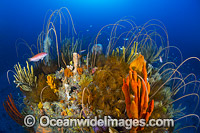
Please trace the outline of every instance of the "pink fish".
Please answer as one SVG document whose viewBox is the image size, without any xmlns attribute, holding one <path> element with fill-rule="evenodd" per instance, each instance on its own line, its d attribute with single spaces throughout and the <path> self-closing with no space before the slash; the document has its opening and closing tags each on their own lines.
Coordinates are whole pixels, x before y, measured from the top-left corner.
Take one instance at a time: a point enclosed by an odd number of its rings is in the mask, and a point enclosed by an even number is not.
<svg viewBox="0 0 200 133">
<path fill-rule="evenodd" d="M 38 54 L 30 58 L 27 59 L 31 62 L 36 62 L 40 60 L 43 60 L 46 55 L 47 57 L 47 53 L 45 52 L 41 52 L 43 53 L 38 53 Z"/>
</svg>

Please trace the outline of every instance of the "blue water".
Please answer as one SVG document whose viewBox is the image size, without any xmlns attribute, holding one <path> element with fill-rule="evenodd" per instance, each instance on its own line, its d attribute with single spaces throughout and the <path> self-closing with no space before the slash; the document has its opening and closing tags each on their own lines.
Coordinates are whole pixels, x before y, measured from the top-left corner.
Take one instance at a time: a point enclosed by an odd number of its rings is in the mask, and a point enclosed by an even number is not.
<svg viewBox="0 0 200 133">
<path fill-rule="evenodd" d="M 49 9 L 54 10 L 64 7 L 68 8 L 73 18 L 75 27 L 77 32 L 81 32 L 87 35 L 97 34 L 101 27 L 108 24 L 113 23 L 126 16 L 134 16 L 134 21 L 137 25 L 141 25 L 151 19 L 157 19 L 162 21 L 165 25 L 167 29 L 169 37 L 170 45 L 177 46 L 182 51 L 184 59 L 193 56 L 200 57 L 200 1 L 198 0 L 125 0 L 0 0 L 0 60 L 1 58 L 0 67 L 0 92 L 1 96 L 0 115 L 0 132 L 8 132 L 17 130 L 22 131 L 21 127 L 16 124 L 5 112 L 1 103 L 5 100 L 8 94 L 12 93 L 16 98 L 19 91 L 13 84 L 9 85 L 6 78 L 6 73 L 8 69 L 13 69 L 13 66 L 19 61 L 25 61 L 28 56 L 23 54 L 27 53 L 28 49 L 24 47 L 19 47 L 19 57 L 16 56 L 15 42 L 18 38 L 22 38 L 30 44 L 36 44 L 37 37 L 42 30 L 45 14 Z M 187 73 L 192 72 L 196 74 L 198 79 L 200 79 L 200 63 L 196 61 L 189 61 L 182 71 Z M 175 55 L 179 56 L 177 50 L 170 49 Z M 195 130 L 191 129 L 188 131 L 192 132 Z M 199 107 L 198 110 L 200 112 Z"/>
</svg>

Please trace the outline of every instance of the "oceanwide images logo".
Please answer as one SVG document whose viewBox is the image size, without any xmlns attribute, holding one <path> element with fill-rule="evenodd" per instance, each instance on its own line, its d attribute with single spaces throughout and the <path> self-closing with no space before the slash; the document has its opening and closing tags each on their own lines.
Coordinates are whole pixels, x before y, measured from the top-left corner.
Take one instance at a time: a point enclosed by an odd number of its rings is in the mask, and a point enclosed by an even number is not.
<svg viewBox="0 0 200 133">
<path fill-rule="evenodd" d="M 127 129 L 131 129 L 132 127 L 136 127 L 141 126 L 141 127 L 145 126 L 145 119 L 139 119 L 141 120 L 135 119 L 111 119 L 106 116 L 105 115 L 104 119 L 98 119 L 96 115 L 93 119 L 86 118 L 88 119 L 49 119 L 49 117 L 47 116 L 42 116 L 40 119 L 40 125 L 44 127 L 50 126 L 55 127 L 55 126 L 62 127 L 70 127 L 74 126 L 87 127 L 91 126 L 94 127 L 98 126 L 99 127 L 104 127 L 102 126 L 109 127 L 125 127 Z"/>
<path fill-rule="evenodd" d="M 104 118 L 102 119 L 98 119 L 96 115 L 92 120 L 91 118 L 81 119 L 67 119 L 69 118 L 63 119 L 55 119 L 51 118 L 51 119 L 47 116 L 41 116 L 38 122 L 43 127 L 49 127 L 47 126 L 56 127 L 71 127 L 75 126 L 84 127 L 90 127 L 90 126 L 94 127 L 98 126 L 99 127 L 125 127 L 126 129 L 130 129 L 133 127 L 138 127 L 138 126 L 142 127 L 146 126 L 147 128 L 148 126 L 155 127 L 173 127 L 174 125 L 174 120 L 172 119 L 160 119 L 154 120 L 156 119 L 150 119 L 147 124 L 145 119 L 112 119 L 108 116 L 104 116 Z M 36 121 L 33 115 L 28 115 L 24 118 L 24 122 L 25 126 L 29 127 L 33 127 L 35 125 Z"/>
</svg>

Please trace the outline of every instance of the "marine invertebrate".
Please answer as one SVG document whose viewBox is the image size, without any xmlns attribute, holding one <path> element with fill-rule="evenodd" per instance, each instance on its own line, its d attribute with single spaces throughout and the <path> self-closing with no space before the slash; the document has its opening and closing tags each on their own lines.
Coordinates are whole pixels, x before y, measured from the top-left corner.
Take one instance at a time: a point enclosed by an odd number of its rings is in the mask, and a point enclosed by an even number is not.
<svg viewBox="0 0 200 133">
<path fill-rule="evenodd" d="M 55 76 L 57 79 L 62 79 L 62 78 L 64 75 L 64 68 L 62 68 L 58 71 L 56 71 Z"/>
<path fill-rule="evenodd" d="M 81 61 L 82 55 L 78 54 L 78 65 L 80 68 L 82 64 Z"/>
<path fill-rule="evenodd" d="M 20 113 L 15 105 L 12 95 L 10 93 L 10 97 L 8 94 L 8 100 L 3 103 L 3 105 L 6 111 L 12 119 L 18 123 L 19 125 L 23 126 L 24 124 L 24 117 L 26 116 L 24 116 Z"/>
<path fill-rule="evenodd" d="M 55 60 L 51 60 L 50 66 L 46 65 L 45 62 L 40 62 L 36 65 L 34 67 L 34 72 L 35 76 L 39 76 L 39 74 L 43 73 L 47 75 L 50 74 L 51 74 L 58 70 L 59 69 L 57 63 L 56 65 L 56 61 Z"/>
<path fill-rule="evenodd" d="M 77 53 L 73 53 L 73 57 L 74 67 L 73 74 L 76 75 L 77 74 L 78 62 L 78 54 Z"/>
<path fill-rule="evenodd" d="M 48 101 L 56 101 L 58 100 L 58 96 L 54 93 L 54 90 L 49 87 L 47 83 L 46 78 L 44 74 L 40 74 L 38 77 L 37 86 L 37 88 L 35 88 L 30 92 L 24 92 L 23 90 L 24 95 L 26 95 L 27 99 L 32 102 L 35 103 L 43 102 Z M 55 84 L 57 85 L 58 83 L 56 82 L 59 82 L 55 80 Z M 41 92 L 42 94 L 42 99 L 41 96 Z M 44 90 L 42 89 L 45 88 Z"/>
<path fill-rule="evenodd" d="M 67 77 L 73 76 L 73 74 L 70 70 L 69 68 L 65 68 L 64 72 L 64 76 Z"/>
<path fill-rule="evenodd" d="M 50 48 L 52 41 L 49 36 L 50 35 L 46 35 L 43 46 L 44 46 L 43 50 L 46 54 L 47 52 L 47 55 L 45 59 L 46 64 L 49 66 L 50 66 Z"/>
<path fill-rule="evenodd" d="M 18 65 L 15 65 L 15 68 L 14 66 L 16 73 L 14 76 L 15 80 L 14 81 L 15 85 L 16 83 L 18 88 L 19 86 L 22 90 L 27 91 L 32 91 L 33 88 L 36 88 L 37 84 L 37 78 L 34 74 L 33 68 L 32 64 L 30 68 L 29 65 L 29 64 L 30 63 L 26 62 L 27 66 L 26 69 L 24 66 L 23 70 L 21 66 L 18 62 Z"/>
<path fill-rule="evenodd" d="M 154 100 L 151 101 L 149 105 L 148 104 L 149 100 L 150 86 L 147 80 L 146 64 L 144 61 L 143 70 L 143 75 L 142 82 L 139 78 L 138 80 L 138 76 L 140 77 L 142 76 L 137 75 L 137 72 L 132 70 L 129 71 L 129 75 L 126 80 L 126 83 L 124 79 L 123 82 L 122 90 L 125 96 L 126 109 L 128 117 L 134 119 L 145 119 L 146 121 L 147 122 L 153 111 L 154 107 Z M 130 130 L 133 132 L 144 129 L 140 127 L 135 127 Z M 134 97 L 130 92 L 129 88 L 131 88 L 134 94 Z M 148 111 L 147 109 L 148 107 Z"/>
<path fill-rule="evenodd" d="M 100 55 L 98 54 L 102 54 L 103 48 L 102 44 L 94 44 L 91 50 L 92 53 Z"/>
<path fill-rule="evenodd" d="M 53 102 L 51 101 L 56 101 L 58 100 L 58 96 L 55 94 L 58 90 L 57 87 L 58 81 L 54 79 L 52 84 L 52 78 L 51 76 L 50 80 L 51 78 L 51 82 L 50 82 L 51 84 L 49 84 L 48 85 L 48 81 L 45 80 L 45 76 L 42 74 L 40 75 L 38 81 L 40 78 L 40 82 L 38 83 L 38 87 L 36 91 L 37 91 L 37 95 L 40 99 L 41 92 L 42 94 L 42 99 L 39 100 L 42 102 L 46 101 Z M 49 85 L 50 85 L 50 87 L 47 87 L 47 88 L 43 90 L 43 88 L 44 88 Z"/>
<path fill-rule="evenodd" d="M 54 82 L 55 77 L 51 75 L 48 75 L 47 78 L 47 83 L 50 87 L 51 89 L 55 89 L 56 88 L 56 84 Z"/>
<path fill-rule="evenodd" d="M 64 8 L 64 7 L 58 10 L 56 10 L 53 12 L 52 13 L 49 19 L 48 18 L 45 34 L 47 38 L 48 36 L 51 32 L 52 30 L 55 36 L 56 44 L 57 55 L 58 63 L 59 68 L 60 66 L 60 59 L 59 54 L 58 43 L 58 39 L 56 30 L 54 24 L 56 17 L 60 17 L 60 42 L 61 40 L 61 24 L 62 16 L 61 18 L 62 11 L 60 10 L 65 9 L 67 10 L 67 14 L 68 13 L 72 23 L 73 29 L 76 35 L 76 32 L 74 27 L 73 20 L 70 13 L 67 8 Z"/>
<path fill-rule="evenodd" d="M 139 56 L 134 60 L 130 63 L 129 68 L 130 70 L 134 70 L 140 73 L 142 72 L 144 63 L 145 62 L 144 57 L 143 55 L 139 54 Z"/>
<path fill-rule="evenodd" d="M 62 47 L 61 50 L 62 54 L 62 58 L 66 60 L 63 61 L 64 64 L 69 64 L 71 60 L 72 61 L 73 59 L 73 53 L 78 52 L 78 48 L 82 45 L 82 40 L 78 38 L 79 39 L 74 40 L 76 39 L 73 37 L 71 38 L 65 38 L 62 43 Z"/>
<path fill-rule="evenodd" d="M 80 85 L 82 89 L 88 86 L 93 80 L 92 76 L 84 74 L 82 74 L 80 80 L 78 84 Z"/>
<path fill-rule="evenodd" d="M 162 46 L 161 45 L 158 49 L 157 46 L 155 44 L 147 43 L 145 45 L 140 47 L 139 50 L 143 56 L 144 56 L 147 61 L 147 63 L 150 63 L 151 64 L 155 62 L 160 60 L 161 59 L 159 58 L 164 56 L 164 53 L 162 56 L 161 53 L 163 50 Z"/>
<path fill-rule="evenodd" d="M 39 102 L 38 107 L 40 109 L 44 108 L 43 107 L 43 106 L 42 102 Z"/>
<path fill-rule="evenodd" d="M 58 92 L 58 90 L 56 86 L 55 80 L 55 76 L 52 75 L 48 75 L 47 78 L 47 83 L 50 87 L 50 88 L 54 90 L 54 93 Z"/>
<path fill-rule="evenodd" d="M 130 52 L 127 59 L 127 63 L 132 63 L 132 62 L 137 54 L 138 54 L 137 51 L 138 53 L 137 47 L 138 49 L 138 42 L 134 42 L 134 43 L 133 47 L 130 48 Z M 123 52 L 123 56 L 125 59 L 125 54 L 129 54 L 127 52 Z M 126 51 L 127 51 L 127 50 L 126 49 Z"/>
<path fill-rule="evenodd" d="M 94 74 L 92 83 L 91 81 L 85 80 L 85 75 L 83 74 L 79 82 L 82 91 L 78 94 L 81 101 L 80 102 L 84 104 L 84 105 L 88 105 L 88 107 L 98 115 L 102 116 L 107 115 L 113 116 L 115 118 L 125 118 L 124 112 L 125 108 L 125 104 L 122 102 L 124 99 L 123 93 L 121 89 L 121 88 L 123 84 L 123 77 L 124 79 L 128 72 L 128 64 L 124 62 L 120 62 L 116 57 L 110 57 L 105 59 L 102 65 L 102 63 L 98 63 L 99 61 L 97 60 L 97 64 L 99 64 L 97 71 Z M 83 95 L 83 100 L 81 100 L 81 99 Z M 88 89 L 83 89 L 86 87 Z"/>
<path fill-rule="evenodd" d="M 36 133 L 52 133 L 54 131 L 49 127 L 42 127 L 39 123 L 36 129 Z"/>
<path fill-rule="evenodd" d="M 123 45 L 122 47 L 121 46 L 117 47 L 114 51 L 113 49 L 112 56 L 114 56 L 122 60 L 122 61 L 126 61 L 127 63 L 129 62 L 125 60 L 127 60 L 126 57 L 127 59 L 126 49 Z M 134 51 L 134 50 L 133 49 L 133 51 Z"/>
<path fill-rule="evenodd" d="M 79 75 L 82 75 L 83 71 L 83 68 L 77 68 L 77 71 Z"/>
</svg>

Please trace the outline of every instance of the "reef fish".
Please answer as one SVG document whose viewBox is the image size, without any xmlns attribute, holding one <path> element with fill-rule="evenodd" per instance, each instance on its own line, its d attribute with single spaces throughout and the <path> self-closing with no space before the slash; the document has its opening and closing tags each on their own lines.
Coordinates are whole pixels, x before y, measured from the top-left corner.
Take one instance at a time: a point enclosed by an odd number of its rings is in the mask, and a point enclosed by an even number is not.
<svg viewBox="0 0 200 133">
<path fill-rule="evenodd" d="M 124 41 L 128 41 L 130 39 L 128 38 L 123 38 Z"/>
<path fill-rule="evenodd" d="M 161 55 L 159 58 L 161 64 L 163 61 Z"/>
<path fill-rule="evenodd" d="M 83 53 L 87 50 L 82 50 L 78 52 Z"/>
<path fill-rule="evenodd" d="M 46 58 L 47 54 L 46 52 L 41 52 L 43 53 L 38 53 L 38 54 L 30 58 L 27 59 L 31 62 L 36 62 L 40 60 L 43 60 L 45 56 Z"/>
</svg>

